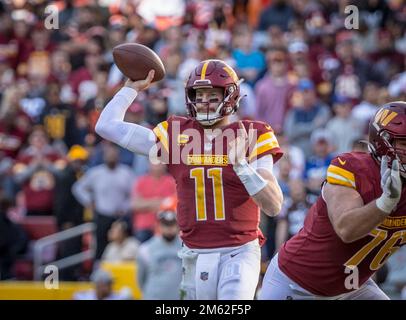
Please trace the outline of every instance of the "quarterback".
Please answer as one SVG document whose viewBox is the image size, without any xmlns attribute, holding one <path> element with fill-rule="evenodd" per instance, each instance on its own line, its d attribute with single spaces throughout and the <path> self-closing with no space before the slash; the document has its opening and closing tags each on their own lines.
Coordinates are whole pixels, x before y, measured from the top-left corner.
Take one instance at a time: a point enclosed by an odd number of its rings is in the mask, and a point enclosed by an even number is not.
<svg viewBox="0 0 406 320">
<path fill-rule="evenodd" d="M 283 155 L 272 130 L 268 124 L 257 121 L 245 121 L 231 122 L 230 115 L 237 110 L 240 99 L 240 82 L 234 70 L 221 60 L 207 60 L 202 62 L 191 72 L 185 87 L 187 117 L 172 116 L 156 126 L 153 130 L 123 121 L 125 112 L 140 91 L 148 88 L 154 75 L 152 69 L 145 80 L 133 81 L 128 80 L 125 85 L 105 107 L 96 125 L 96 131 L 102 137 L 140 154 L 158 156 L 161 161 L 168 164 L 168 169 L 176 181 L 178 198 L 177 212 L 183 247 L 179 255 L 182 259 L 183 275 L 181 286 L 182 297 L 186 299 L 253 299 L 258 281 L 260 269 L 260 247 L 263 237 L 259 229 L 259 208 L 272 217 L 279 213 L 283 199 L 280 188 L 272 172 L 273 164 Z"/>
<path fill-rule="evenodd" d="M 397 250 L 406 243 L 406 190 L 405 186 L 406 172 L 406 102 L 392 102 L 381 107 L 369 125 L 369 152 L 353 152 L 343 154 L 332 160 L 327 172 L 327 178 L 322 189 L 322 194 L 314 205 L 309 210 L 303 228 L 283 245 L 268 267 L 260 294 L 260 299 L 304 299 L 387 300 L 387 296 L 374 282 L 371 277 L 387 260 Z"/>
</svg>

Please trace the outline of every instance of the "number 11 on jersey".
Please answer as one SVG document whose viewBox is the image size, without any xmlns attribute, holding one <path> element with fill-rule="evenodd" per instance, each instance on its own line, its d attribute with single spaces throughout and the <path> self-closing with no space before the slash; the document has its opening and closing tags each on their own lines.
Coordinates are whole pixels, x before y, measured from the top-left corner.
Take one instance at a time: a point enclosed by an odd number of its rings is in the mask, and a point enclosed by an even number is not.
<svg viewBox="0 0 406 320">
<path fill-rule="evenodd" d="M 206 197 L 205 174 L 205 169 L 201 167 L 191 169 L 190 174 L 190 178 L 194 179 L 195 185 L 196 217 L 197 221 L 206 221 L 207 219 Z M 207 178 L 211 179 L 212 183 L 214 200 L 214 216 L 215 220 L 225 220 L 224 197 L 222 174 L 222 168 L 211 168 L 207 170 Z"/>
</svg>

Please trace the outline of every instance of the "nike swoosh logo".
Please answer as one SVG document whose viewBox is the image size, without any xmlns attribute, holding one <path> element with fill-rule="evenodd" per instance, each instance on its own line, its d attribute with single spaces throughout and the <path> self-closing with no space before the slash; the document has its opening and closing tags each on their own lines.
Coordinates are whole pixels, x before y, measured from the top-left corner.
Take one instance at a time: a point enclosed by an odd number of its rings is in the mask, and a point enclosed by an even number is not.
<svg viewBox="0 0 406 320">
<path fill-rule="evenodd" d="M 346 164 L 346 160 L 342 161 L 344 160 L 341 160 L 338 156 L 338 160 L 340 164 L 344 166 Z"/>
<path fill-rule="evenodd" d="M 239 254 L 240 253 L 236 253 L 234 254 L 230 254 L 231 258 L 232 258 Z"/>
</svg>

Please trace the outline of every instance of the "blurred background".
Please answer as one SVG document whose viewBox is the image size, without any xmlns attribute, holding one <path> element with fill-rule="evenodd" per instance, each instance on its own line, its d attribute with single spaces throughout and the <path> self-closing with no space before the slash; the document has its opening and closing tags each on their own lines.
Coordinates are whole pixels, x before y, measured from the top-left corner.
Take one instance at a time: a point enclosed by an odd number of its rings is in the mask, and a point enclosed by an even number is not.
<svg viewBox="0 0 406 320">
<path fill-rule="evenodd" d="M 285 197 L 284 209 L 277 218 L 262 217 L 261 228 L 268 240 L 263 249 L 263 272 L 278 247 L 301 228 L 308 208 L 316 201 L 330 161 L 337 153 L 366 149 L 360 141 L 366 138 L 368 123 L 380 104 L 396 100 L 406 100 L 406 6 L 402 0 L 128 0 L 81 0 L 59 1 L 31 0 L 1 0 L 0 5 L 0 278 L 0 298 L 41 299 L 176 299 L 182 264 L 176 254 L 181 244 L 174 214 L 176 206 L 176 185 L 163 166 L 150 165 L 147 159 L 104 141 L 95 134 L 94 127 L 101 110 L 126 81 L 112 60 L 112 47 L 125 42 L 137 42 L 152 48 L 163 60 L 167 74 L 159 84 L 140 94 L 128 110 L 125 120 L 152 128 L 172 114 L 185 115 L 184 82 L 199 61 L 210 58 L 222 59 L 229 63 L 245 81 L 241 86 L 244 98 L 234 119 L 258 119 L 271 124 L 286 155 L 276 165 L 276 173 Z M 406 247 L 402 247 L 375 276 L 379 284 L 393 299 L 406 298 Z M 55 275 L 59 281 L 60 290 L 44 290 L 44 284 Z M 356 5 L 359 13 L 351 19 L 344 9 L 349 5 Z M 47 270 L 46 265 L 56 265 L 57 273 Z"/>
</svg>

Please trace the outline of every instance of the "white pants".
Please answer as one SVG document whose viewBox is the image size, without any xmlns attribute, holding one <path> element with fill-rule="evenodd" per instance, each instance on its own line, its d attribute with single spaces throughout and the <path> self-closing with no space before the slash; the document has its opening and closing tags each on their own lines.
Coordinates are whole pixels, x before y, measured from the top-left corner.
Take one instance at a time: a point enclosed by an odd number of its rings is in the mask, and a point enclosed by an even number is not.
<svg viewBox="0 0 406 320">
<path fill-rule="evenodd" d="M 242 246 L 216 249 L 189 249 L 185 245 L 179 253 L 179 257 L 182 258 L 182 265 L 183 271 L 181 287 L 181 299 L 190 300 L 253 300 L 259 279 L 260 267 L 260 259 L 261 255 L 258 240 L 254 240 Z"/>
<path fill-rule="evenodd" d="M 367 280 L 359 289 L 338 296 L 330 297 L 326 297 L 315 295 L 311 293 L 292 280 L 285 274 L 280 269 L 278 265 L 278 255 L 275 255 L 268 267 L 263 282 L 259 297 L 260 300 L 319 300 L 323 299 L 328 300 L 389 300 L 389 298 L 376 284 L 372 279 Z"/>
</svg>

